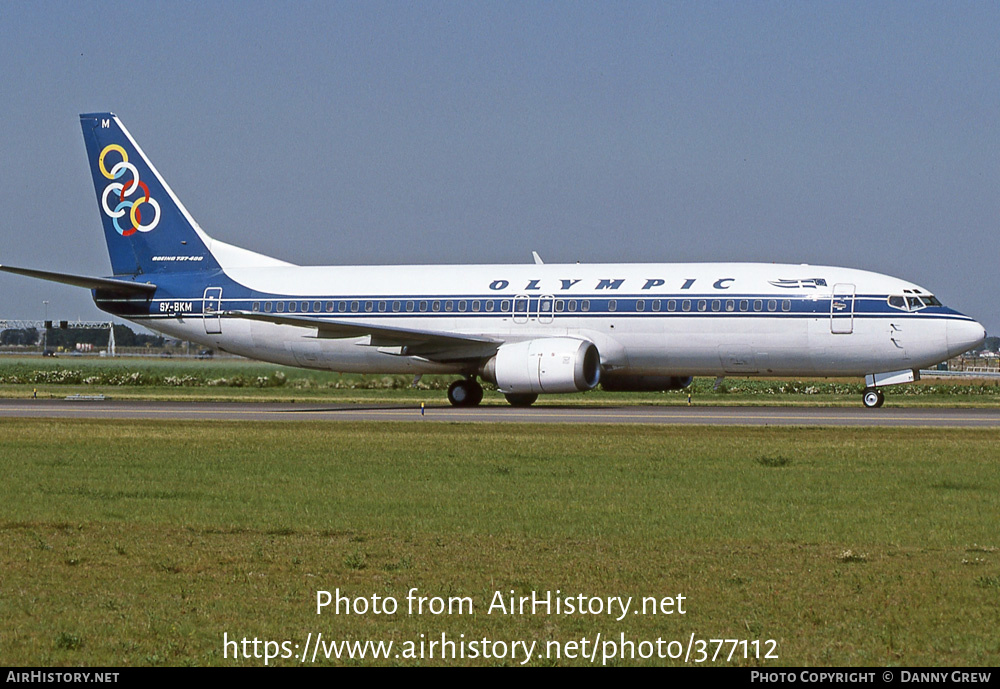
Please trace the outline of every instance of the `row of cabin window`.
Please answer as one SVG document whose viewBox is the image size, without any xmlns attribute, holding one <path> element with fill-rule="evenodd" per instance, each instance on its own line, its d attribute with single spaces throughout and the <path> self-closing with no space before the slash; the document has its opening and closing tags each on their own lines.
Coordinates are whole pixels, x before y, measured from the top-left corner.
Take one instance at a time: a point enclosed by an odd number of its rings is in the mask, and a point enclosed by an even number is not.
<svg viewBox="0 0 1000 689">
<path fill-rule="evenodd" d="M 693 306 L 699 312 L 709 311 L 718 312 L 723 309 L 727 312 L 735 312 L 737 308 L 741 312 L 747 312 L 751 310 L 758 312 L 765 311 L 765 300 L 681 300 L 679 303 L 681 312 L 690 312 Z M 773 312 L 778 311 L 778 300 L 766 300 L 766 311 Z M 666 300 L 666 311 L 673 312 L 677 310 L 678 300 Z M 653 312 L 661 311 L 663 304 L 663 300 L 652 300 L 650 305 Z M 642 312 L 646 310 L 646 300 L 636 300 L 635 311 Z M 781 310 L 787 312 L 791 310 L 791 300 L 781 300 Z M 609 300 L 608 305 L 608 311 L 617 311 L 617 300 Z"/>
<path fill-rule="evenodd" d="M 451 312 L 455 311 L 490 312 L 497 310 L 497 300 L 481 300 L 413 301 L 356 301 L 317 301 L 287 302 L 287 312 L 318 313 L 374 312 L 385 313 L 391 309 L 392 312 L 439 311 Z M 263 302 L 263 311 L 267 313 L 274 312 L 281 313 L 286 311 L 286 302 L 268 302 Z M 501 300 L 499 304 L 499 311 L 505 312 L 510 310 L 510 300 Z M 255 312 L 261 310 L 261 302 L 254 302 L 252 308 Z"/>
<path fill-rule="evenodd" d="M 343 313 L 374 312 L 385 313 L 391 308 L 391 312 L 438 311 L 453 312 L 495 312 L 498 300 L 392 301 L 356 301 L 315 301 L 287 302 L 287 312 Z M 762 312 L 765 307 L 765 300 L 753 300 L 650 300 L 650 311 L 657 312 L 663 310 L 664 302 L 668 312 L 676 312 L 679 303 L 681 312 L 690 312 L 693 306 L 699 312 L 709 311 L 718 312 L 724 308 L 726 312 L 747 311 Z M 591 311 L 590 300 L 554 300 L 555 312 Z M 263 310 L 267 313 L 274 311 L 280 314 L 286 310 L 286 302 L 263 302 Z M 514 299 L 514 310 L 518 313 L 526 313 L 528 309 L 528 299 Z M 550 312 L 553 307 L 553 300 L 542 299 L 539 303 L 540 312 Z M 499 300 L 499 312 L 510 312 L 511 300 Z M 778 310 L 778 300 L 766 300 L 766 311 L 773 312 Z M 646 311 L 646 300 L 636 300 L 635 311 L 640 312 Z M 791 311 L 791 300 L 781 300 L 781 311 Z M 608 311 L 617 311 L 617 300 L 608 300 Z M 252 308 L 256 312 L 261 310 L 261 302 L 254 302 Z"/>
</svg>

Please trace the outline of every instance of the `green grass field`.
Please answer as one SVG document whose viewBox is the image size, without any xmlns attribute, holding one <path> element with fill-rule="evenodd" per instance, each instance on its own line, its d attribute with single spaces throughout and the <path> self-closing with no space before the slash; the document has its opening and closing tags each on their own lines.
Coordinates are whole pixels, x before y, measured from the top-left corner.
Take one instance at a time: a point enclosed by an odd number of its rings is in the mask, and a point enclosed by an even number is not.
<svg viewBox="0 0 1000 689">
<path fill-rule="evenodd" d="M 115 359 L 63 356 L 56 358 L 28 357 L 0 357 L 0 397 L 29 397 L 60 398 L 72 394 L 101 394 L 118 399 L 233 401 L 299 401 L 340 403 L 361 402 L 366 403 L 389 402 L 398 404 L 441 403 L 446 400 L 445 391 L 456 376 L 425 376 L 414 386 L 412 376 L 343 374 L 286 367 L 240 359 L 120 358 Z M 677 391 L 644 393 L 610 393 L 599 389 L 579 394 L 542 396 L 538 404 L 612 405 L 686 405 L 690 394 L 693 402 L 720 405 L 771 405 L 858 406 L 864 385 L 860 379 L 819 379 L 815 380 L 728 378 L 716 389 L 714 378 L 697 378 L 689 388 Z M 884 388 L 889 406 L 1000 407 L 1000 380 L 925 380 L 918 383 Z M 488 385 L 483 403 L 507 405 L 503 397 Z"/>
<path fill-rule="evenodd" d="M 683 428 L 455 424 L 158 422 L 9 420 L 0 429 L 5 479 L 0 490 L 0 616 L 0 658 L 6 665 L 263 665 L 264 658 L 234 658 L 223 637 L 305 645 L 309 634 L 333 640 L 414 642 L 441 638 L 535 641 L 540 655 L 550 641 L 571 654 L 573 641 L 617 640 L 774 640 L 774 659 L 744 658 L 742 645 L 730 665 L 995 665 L 1000 655 L 1000 445 L 997 431 L 909 429 Z M 627 615 L 486 614 L 494 594 L 558 591 L 567 596 L 684 597 L 685 614 Z M 394 615 L 316 613 L 316 591 L 337 590 L 353 598 L 391 597 L 402 606 Z M 406 594 L 415 587 L 421 595 L 472 599 L 475 614 L 407 615 Z M 316 660 L 317 664 L 521 664 L 511 657 L 443 660 L 414 658 Z M 683 664 L 683 659 L 614 658 L 608 665 Z M 589 665 L 589 659 L 533 657 L 530 664 Z M 276 658 L 269 664 L 298 665 L 296 658 Z"/>
</svg>

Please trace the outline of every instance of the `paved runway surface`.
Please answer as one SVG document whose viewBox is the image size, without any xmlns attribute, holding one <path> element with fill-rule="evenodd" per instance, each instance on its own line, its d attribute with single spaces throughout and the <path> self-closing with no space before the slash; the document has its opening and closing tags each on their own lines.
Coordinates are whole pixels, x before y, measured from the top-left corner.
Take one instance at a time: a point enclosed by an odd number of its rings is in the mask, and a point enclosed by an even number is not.
<svg viewBox="0 0 1000 689">
<path fill-rule="evenodd" d="M 652 407 L 648 406 L 620 407 L 537 406 L 525 409 L 502 406 L 460 409 L 449 406 L 430 406 L 422 417 L 419 408 L 411 406 L 327 404 L 174 402 L 0 399 L 0 417 L 208 420 L 285 421 L 357 421 L 366 420 L 427 422 L 612 423 L 687 425 L 873 426 L 1000 427 L 1000 409 L 908 408 L 868 410 L 860 406 L 854 408 L 756 407 Z"/>
</svg>

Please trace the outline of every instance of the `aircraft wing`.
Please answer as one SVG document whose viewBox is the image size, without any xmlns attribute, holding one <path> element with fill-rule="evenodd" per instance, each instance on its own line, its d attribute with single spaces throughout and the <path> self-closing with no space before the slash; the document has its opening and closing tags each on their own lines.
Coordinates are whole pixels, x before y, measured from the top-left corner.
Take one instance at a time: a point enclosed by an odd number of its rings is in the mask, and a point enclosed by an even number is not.
<svg viewBox="0 0 1000 689">
<path fill-rule="evenodd" d="M 102 278 L 21 268 L 10 266 L 0 265 L 0 270 L 11 273 L 92 289 L 98 289 L 138 295 L 149 295 L 156 291 L 157 285 L 149 283 L 142 283 L 111 278 Z"/>
<path fill-rule="evenodd" d="M 305 316 L 241 311 L 228 311 L 221 314 L 226 317 L 242 318 L 277 324 L 317 329 L 316 337 L 331 339 L 369 337 L 370 341 L 365 345 L 386 348 L 400 348 L 399 354 L 421 356 L 438 361 L 451 361 L 484 357 L 492 355 L 503 341 L 490 338 L 456 333 L 447 333 L 363 324 Z"/>
</svg>

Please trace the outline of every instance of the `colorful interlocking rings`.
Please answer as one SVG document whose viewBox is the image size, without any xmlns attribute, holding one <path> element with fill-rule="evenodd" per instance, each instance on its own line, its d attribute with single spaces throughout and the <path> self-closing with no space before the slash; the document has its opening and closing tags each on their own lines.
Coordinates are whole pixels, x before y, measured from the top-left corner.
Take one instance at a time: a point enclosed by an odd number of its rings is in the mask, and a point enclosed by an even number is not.
<svg viewBox="0 0 1000 689">
<path fill-rule="evenodd" d="M 112 219 L 116 231 L 123 236 L 130 236 L 138 232 L 149 232 L 156 228 L 161 216 L 160 206 L 156 200 L 150 197 L 147 185 L 139 179 L 139 173 L 136 167 L 128 162 L 128 155 L 122 147 L 116 144 L 110 144 L 103 149 L 98 160 L 99 169 L 103 176 L 114 181 L 105 188 L 101 199 L 102 209 Z M 154 212 L 154 218 L 146 224 L 142 224 L 142 213 L 141 208 L 144 204 L 151 206 Z M 109 171 L 106 164 L 106 157 L 113 152 L 117 153 L 122 158 Z M 119 223 L 119 219 L 127 215 L 127 208 L 131 227 L 122 227 Z M 116 194 L 118 203 L 113 211 L 109 205 L 110 194 Z M 143 194 L 142 198 L 126 200 L 126 197 L 130 197 L 140 188 Z M 132 177 L 126 181 L 119 181 L 127 171 Z"/>
</svg>

